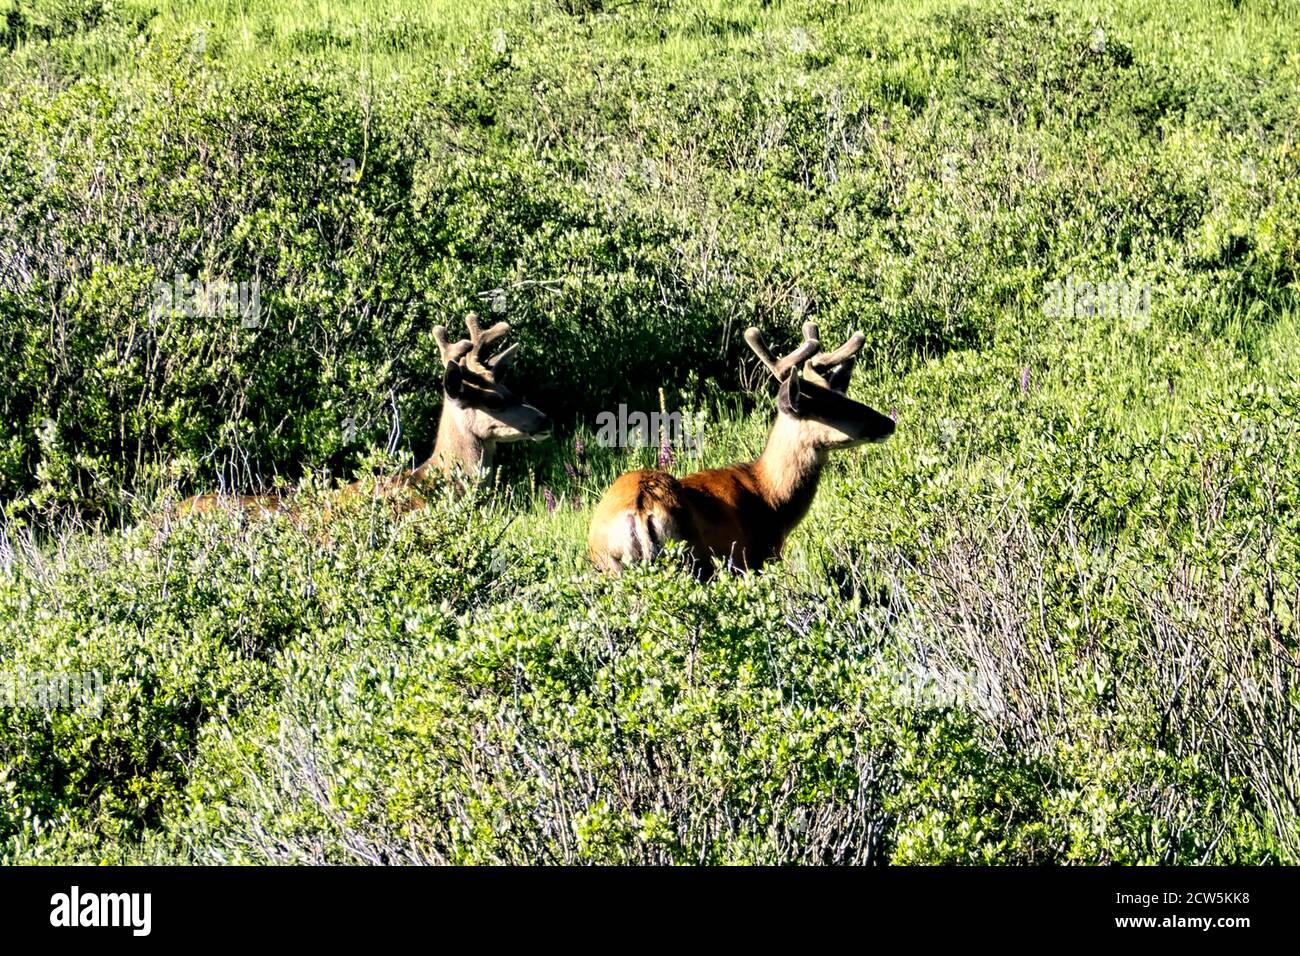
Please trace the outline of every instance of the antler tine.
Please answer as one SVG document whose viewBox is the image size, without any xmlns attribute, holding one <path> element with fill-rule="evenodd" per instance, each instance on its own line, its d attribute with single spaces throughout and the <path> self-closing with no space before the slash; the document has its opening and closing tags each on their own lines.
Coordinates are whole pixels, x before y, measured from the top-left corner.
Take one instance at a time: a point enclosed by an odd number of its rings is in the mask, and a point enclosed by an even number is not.
<svg viewBox="0 0 1300 956">
<path fill-rule="evenodd" d="M 820 349 L 820 343 L 816 337 L 816 327 L 812 322 L 804 325 L 804 340 L 800 346 L 779 360 L 774 359 L 764 342 L 761 334 L 756 327 L 749 328 L 745 333 L 744 338 L 750 347 L 778 381 L 782 381 L 795 369 Z"/>
<path fill-rule="evenodd" d="M 509 322 L 501 321 L 486 329 L 482 329 L 477 314 L 469 313 L 466 318 L 466 322 L 470 337 L 471 346 L 467 352 L 466 363 L 472 370 L 492 378 L 499 370 L 503 371 L 506 364 L 512 356 L 514 346 L 509 347 L 494 357 L 484 358 L 484 350 L 508 334 L 510 327 Z"/>
<path fill-rule="evenodd" d="M 838 349 L 833 352 L 819 354 L 813 357 L 810 364 L 816 368 L 831 368 L 855 357 L 862 349 L 866 340 L 865 333 L 857 331 Z"/>
<path fill-rule="evenodd" d="M 484 331 L 481 326 L 479 316 L 473 312 L 466 314 L 466 325 L 468 329 L 470 340 L 475 344 L 489 344 L 502 334 L 501 326 L 505 326 L 505 330 L 508 330 L 508 323 L 500 322 Z"/>
<path fill-rule="evenodd" d="M 807 377 L 818 384 L 825 385 L 829 384 L 824 374 L 841 365 L 854 362 L 865 343 L 866 337 L 862 331 L 856 331 L 846 342 L 833 352 L 816 354 L 809 360 L 807 368 Z"/>
<path fill-rule="evenodd" d="M 763 364 L 764 364 L 774 376 L 777 368 L 776 362 L 767 348 L 758 329 L 751 326 L 744 334 L 744 339 Z"/>
<path fill-rule="evenodd" d="M 448 338 L 445 326 L 438 325 L 433 328 L 433 335 L 440 349 L 444 364 L 458 361 L 470 351 L 473 343 L 469 340 L 461 340 L 452 344 Z"/>
</svg>

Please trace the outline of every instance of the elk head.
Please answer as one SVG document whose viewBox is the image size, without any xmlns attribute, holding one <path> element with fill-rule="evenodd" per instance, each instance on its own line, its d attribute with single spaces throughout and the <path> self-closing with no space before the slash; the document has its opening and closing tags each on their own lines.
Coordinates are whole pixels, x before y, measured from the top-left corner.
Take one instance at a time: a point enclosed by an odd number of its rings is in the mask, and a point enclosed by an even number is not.
<svg viewBox="0 0 1300 956">
<path fill-rule="evenodd" d="M 509 334 L 509 323 L 501 321 L 483 330 L 477 316 L 472 313 L 465 319 L 470 338 L 453 343 L 449 341 L 445 327 L 440 325 L 434 328 L 433 333 L 441 352 L 444 365 L 445 416 L 449 414 L 458 432 L 478 442 L 489 445 L 528 439 L 539 441 L 549 438 L 552 427 L 551 419 L 537 408 L 528 404 L 504 384 L 504 377 L 517 346 L 513 344 L 489 357 L 486 350 Z"/>
<path fill-rule="evenodd" d="M 750 327 L 745 334 L 746 342 L 779 383 L 778 410 L 781 416 L 796 424 L 800 444 L 819 450 L 850 447 L 869 442 L 879 442 L 889 437 L 896 428 L 893 420 L 868 406 L 848 398 L 846 394 L 857 355 L 865 343 L 865 334 L 856 331 L 839 349 L 829 353 L 822 352 L 817 325 L 809 321 L 803 325 L 803 343 L 778 361 L 765 346 L 759 329 Z M 799 367 L 806 362 L 806 373 Z"/>
</svg>

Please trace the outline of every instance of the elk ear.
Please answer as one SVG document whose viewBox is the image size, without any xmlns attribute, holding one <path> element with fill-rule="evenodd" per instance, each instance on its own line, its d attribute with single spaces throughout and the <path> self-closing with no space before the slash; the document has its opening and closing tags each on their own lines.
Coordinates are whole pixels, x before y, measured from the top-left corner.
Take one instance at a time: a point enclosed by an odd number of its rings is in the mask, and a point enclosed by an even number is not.
<svg viewBox="0 0 1300 956">
<path fill-rule="evenodd" d="M 799 372 L 796 368 L 783 381 L 778 392 L 777 400 L 778 408 L 782 413 L 795 418 L 800 417 L 800 407 L 802 396 L 801 381 Z"/>
<path fill-rule="evenodd" d="M 458 362 L 449 362 L 445 368 L 443 384 L 447 398 L 466 408 L 483 409 L 490 411 L 500 411 L 507 407 L 508 402 L 497 389 L 483 387 L 475 382 L 475 373 L 467 370 Z"/>
<path fill-rule="evenodd" d="M 445 368 L 443 384 L 446 395 L 453 399 L 461 397 L 465 384 L 461 368 L 456 362 L 448 362 Z"/>
<path fill-rule="evenodd" d="M 842 394 L 847 393 L 856 359 L 850 358 L 838 366 L 827 378 L 828 387 Z"/>
</svg>

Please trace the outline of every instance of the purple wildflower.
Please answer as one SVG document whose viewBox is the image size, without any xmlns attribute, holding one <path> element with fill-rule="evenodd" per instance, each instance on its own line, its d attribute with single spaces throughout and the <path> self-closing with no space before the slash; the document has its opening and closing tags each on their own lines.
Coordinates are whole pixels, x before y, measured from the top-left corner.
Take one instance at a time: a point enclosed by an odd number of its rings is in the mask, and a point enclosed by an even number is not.
<svg viewBox="0 0 1300 956">
<path fill-rule="evenodd" d="M 542 491 L 548 513 L 554 513 L 557 507 L 557 502 L 555 497 L 549 487 L 543 486 Z"/>
<path fill-rule="evenodd" d="M 579 474 L 572 464 L 566 462 L 564 465 L 564 469 L 569 478 L 577 480 Z"/>
<path fill-rule="evenodd" d="M 1021 372 L 1020 381 L 1020 387 L 1022 395 L 1029 395 L 1031 379 L 1031 369 L 1029 365 L 1026 365 Z"/>
<path fill-rule="evenodd" d="M 665 439 L 660 447 L 658 457 L 658 467 L 661 469 L 667 469 L 672 466 L 674 459 L 674 454 L 669 444 Z"/>
<path fill-rule="evenodd" d="M 574 444 L 574 452 L 576 460 L 580 463 L 582 462 L 585 450 L 584 445 L 580 436 L 575 435 Z"/>
</svg>

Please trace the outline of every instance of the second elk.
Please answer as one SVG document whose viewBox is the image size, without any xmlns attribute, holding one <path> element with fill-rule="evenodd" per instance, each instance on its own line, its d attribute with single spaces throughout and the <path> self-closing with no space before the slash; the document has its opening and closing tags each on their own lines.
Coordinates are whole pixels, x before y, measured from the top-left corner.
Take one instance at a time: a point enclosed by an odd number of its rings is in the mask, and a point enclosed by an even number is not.
<svg viewBox="0 0 1300 956">
<path fill-rule="evenodd" d="M 780 557 L 786 538 L 808 512 L 830 451 L 888 439 L 896 427 L 892 419 L 846 395 L 856 357 L 866 340 L 860 331 L 832 353 L 822 352 L 817 325 L 805 323 L 802 344 L 780 359 L 773 358 L 756 327 L 746 331 L 745 340 L 778 382 L 778 414 L 762 454 L 753 461 L 697 472 L 678 479 L 664 471 L 651 469 L 628 472 L 615 481 L 595 509 L 588 536 L 588 551 L 597 568 L 616 573 L 626 561 L 650 561 L 671 541 L 685 542 L 701 579 L 713 576 L 716 561 L 733 570 L 755 569 Z"/>
</svg>

